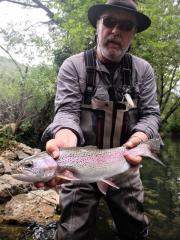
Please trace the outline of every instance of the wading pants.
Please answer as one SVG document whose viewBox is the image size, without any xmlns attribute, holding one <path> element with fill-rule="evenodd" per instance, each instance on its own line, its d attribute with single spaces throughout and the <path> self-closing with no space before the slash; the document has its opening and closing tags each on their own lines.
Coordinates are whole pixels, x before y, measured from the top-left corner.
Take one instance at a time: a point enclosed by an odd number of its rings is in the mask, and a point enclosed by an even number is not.
<svg viewBox="0 0 180 240">
<path fill-rule="evenodd" d="M 109 187 L 106 196 L 104 196 L 110 210 L 119 235 L 120 240 L 144 240 L 147 235 L 148 220 L 144 213 L 142 204 L 143 202 L 143 187 L 141 182 L 138 168 L 132 168 L 126 173 L 116 176 L 113 181 L 120 189 Z M 98 189 L 96 184 L 70 184 L 62 184 L 60 203 L 62 210 L 62 214 L 57 227 L 56 240 L 95 240 L 96 210 L 100 199 L 103 195 Z"/>
</svg>

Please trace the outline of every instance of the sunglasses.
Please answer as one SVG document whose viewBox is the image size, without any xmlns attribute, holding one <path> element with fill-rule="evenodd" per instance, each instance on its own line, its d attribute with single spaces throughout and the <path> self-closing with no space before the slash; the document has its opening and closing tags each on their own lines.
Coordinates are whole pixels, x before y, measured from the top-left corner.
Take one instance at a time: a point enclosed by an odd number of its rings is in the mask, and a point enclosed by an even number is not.
<svg viewBox="0 0 180 240">
<path fill-rule="evenodd" d="M 127 32 L 132 31 L 136 26 L 137 25 L 133 22 L 129 20 L 118 20 L 115 18 L 108 16 L 103 16 L 105 17 L 101 17 L 102 21 L 104 26 L 108 28 L 115 28 L 113 27 L 118 26 L 118 29 L 119 27 L 122 31 Z"/>
</svg>

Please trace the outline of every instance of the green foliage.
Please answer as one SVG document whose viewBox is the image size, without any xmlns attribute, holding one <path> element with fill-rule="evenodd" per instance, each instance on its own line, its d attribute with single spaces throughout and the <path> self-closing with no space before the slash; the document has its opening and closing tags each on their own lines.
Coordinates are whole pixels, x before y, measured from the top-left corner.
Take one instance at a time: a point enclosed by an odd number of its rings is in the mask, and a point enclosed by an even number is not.
<svg viewBox="0 0 180 240">
<path fill-rule="evenodd" d="M 146 31 L 136 36 L 136 40 L 133 45 L 133 52 L 139 56 L 143 57 L 151 63 L 155 71 L 156 78 L 157 82 L 158 92 L 158 98 L 161 108 L 162 124 L 163 128 L 168 121 L 172 113 L 179 110 L 180 102 L 179 96 L 180 94 L 179 90 L 180 68 L 179 69 L 180 63 L 180 41 L 179 43 L 180 28 L 178 27 L 180 24 L 180 17 L 179 13 L 180 9 L 180 5 L 177 4 L 177 1 L 167 0 L 168 1 L 160 0 L 156 1 L 154 0 L 150 0 L 146 2 L 145 0 L 146 4 L 140 5 L 141 9 L 151 18 L 152 22 L 152 26 Z"/>
<path fill-rule="evenodd" d="M 7 57 L 0 56 L 0 74 L 6 74 L 10 73 L 13 74 L 17 69 L 15 65 L 11 60 L 6 58 Z"/>
<path fill-rule="evenodd" d="M 0 98 L 0 104 L 2 112 L 0 115 L 0 122 L 4 123 L 13 122 L 15 123 L 19 121 L 20 123 L 27 119 L 37 115 L 44 106 L 50 97 L 51 98 L 54 94 L 55 84 L 54 84 L 56 76 L 55 70 L 52 66 L 43 65 L 36 67 L 25 68 L 24 78 L 17 71 L 11 72 L 6 72 L 1 69 L 0 76 L 1 77 L 0 82 L 0 89 L 1 93 Z M 22 69 L 26 67 L 21 66 Z"/>
<path fill-rule="evenodd" d="M 15 141 L 15 137 L 13 131 L 13 126 L 12 124 L 8 124 L 4 126 L 2 125 L 0 125 L 0 151 L 4 149 L 5 147 L 6 149 L 9 145 L 13 145 Z"/>
<path fill-rule="evenodd" d="M 161 130 L 164 132 L 165 132 L 174 137 L 180 137 L 180 120 L 179 122 L 180 116 L 180 111 L 179 109 L 171 115 L 169 119 L 169 124 L 166 125 L 164 129 Z"/>
<path fill-rule="evenodd" d="M 180 6 L 177 1 L 167 0 L 168 1 L 160 0 L 157 1 L 153 0 L 145 1 L 139 1 L 138 8 L 150 17 L 152 21 L 151 27 L 143 33 L 137 35 L 132 47 L 132 52 L 138 56 L 142 57 L 151 63 L 155 71 L 157 85 L 158 99 L 161 107 L 162 125 L 162 129 L 167 123 L 172 121 L 171 115 L 178 110 L 180 105 L 179 90 L 180 68 L 179 70 L 180 60 L 179 58 L 180 54 L 179 40 L 180 30 L 179 26 L 180 24 L 179 10 Z M 85 0 L 83 1 L 78 0 L 74 1 L 54 1 L 55 6 L 59 8 L 58 16 L 60 21 L 59 26 L 63 33 L 60 37 L 56 39 L 56 47 L 59 48 L 62 56 L 64 51 L 69 47 L 71 54 L 82 51 L 94 45 L 94 36 L 95 30 L 89 23 L 87 17 L 87 13 L 90 6 L 99 3 L 103 3 L 106 1 L 95 1 Z"/>
<path fill-rule="evenodd" d="M 55 83 L 56 75 L 54 67 L 45 65 L 40 65 L 42 66 L 33 67 L 30 72 L 27 78 L 27 83 L 26 88 L 27 86 L 27 91 L 31 91 L 31 92 L 33 96 L 33 103 L 28 105 L 30 110 L 35 109 L 39 112 L 44 106 L 48 100 L 52 96 L 54 95 L 55 87 Z"/>
<path fill-rule="evenodd" d="M 148 60 L 152 65 L 155 70 L 158 90 L 158 98 L 161 106 L 162 124 L 162 129 L 165 129 L 165 125 L 169 124 L 167 130 L 179 130 L 179 125 L 175 118 L 179 116 L 179 107 L 180 103 L 179 94 L 180 62 L 179 58 L 180 54 L 179 39 L 180 32 L 179 1 L 169 0 L 141 0 L 139 4 L 138 8 L 148 15 L 152 20 L 152 26 L 146 31 L 137 35 L 133 44 L 132 49 L 133 53 Z M 70 55 L 84 50 L 91 47 L 95 44 L 94 38 L 95 30 L 88 22 L 87 13 L 90 6 L 99 3 L 104 3 L 104 0 L 73 0 L 65 1 L 54 0 L 52 1 L 41 1 L 47 7 L 45 11 L 48 13 L 47 9 L 54 13 L 50 17 L 54 24 L 49 29 L 49 38 L 44 38 L 38 35 L 35 28 L 31 27 L 31 30 L 26 37 L 27 31 L 18 31 L 11 25 L 6 29 L 0 29 L 0 33 L 4 36 L 5 42 L 5 47 L 9 52 L 25 54 L 29 63 L 34 58 L 33 54 L 26 53 L 27 46 L 37 46 L 41 56 L 49 56 L 53 53 L 55 57 L 55 63 L 57 66 L 61 65 L 64 59 Z M 29 113 L 33 111 L 38 113 L 54 93 L 54 82 L 57 69 L 43 65 L 36 68 L 30 68 L 26 69 L 26 66 L 21 67 L 22 72 L 11 72 L 11 67 L 5 71 L 0 71 L 0 89 L 3 94 L 0 97 L 0 103 L 6 103 L 4 111 L 8 110 L 16 120 L 21 108 Z M 25 1 L 20 1 L 24 4 L 28 3 Z"/>
<path fill-rule="evenodd" d="M 58 5 L 60 10 L 58 15 L 60 20 L 59 21 L 59 27 L 64 30 L 63 31 L 63 36 L 60 36 L 59 41 L 58 38 L 56 42 L 56 46 L 58 49 L 58 45 L 66 47 L 68 46 L 72 49 L 71 50 L 72 53 L 76 53 L 84 50 L 90 47 L 94 44 L 94 37 L 95 29 L 92 28 L 88 22 L 87 13 L 90 6 L 97 3 L 102 3 L 105 1 L 95 1 L 85 0 L 81 1 L 79 0 L 73 1 L 75 0 L 71 0 L 67 1 L 61 1 L 60 4 L 58 0 L 56 3 L 56 7 Z"/>
<path fill-rule="evenodd" d="M 54 51 L 54 57 L 55 55 L 54 62 L 57 67 L 57 73 L 59 69 L 59 68 L 65 59 L 72 55 L 72 50 L 69 46 L 65 46 L 65 47 L 60 48 L 62 49 L 58 48 L 60 49 Z"/>
</svg>

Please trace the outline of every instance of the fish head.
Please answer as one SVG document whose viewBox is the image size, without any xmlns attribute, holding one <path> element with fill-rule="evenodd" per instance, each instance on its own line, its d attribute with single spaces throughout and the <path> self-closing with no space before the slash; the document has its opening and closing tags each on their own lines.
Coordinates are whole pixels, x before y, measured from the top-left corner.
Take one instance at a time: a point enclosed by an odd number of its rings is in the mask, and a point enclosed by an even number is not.
<svg viewBox="0 0 180 240">
<path fill-rule="evenodd" d="M 35 155 L 24 159 L 13 165 L 11 169 L 11 174 L 15 179 L 23 181 L 35 183 L 35 182 L 39 182 L 41 181 L 46 182 L 53 178 L 53 175 L 54 177 L 56 171 L 57 165 L 56 161 L 50 156 L 47 154 L 42 154 L 35 156 Z"/>
</svg>

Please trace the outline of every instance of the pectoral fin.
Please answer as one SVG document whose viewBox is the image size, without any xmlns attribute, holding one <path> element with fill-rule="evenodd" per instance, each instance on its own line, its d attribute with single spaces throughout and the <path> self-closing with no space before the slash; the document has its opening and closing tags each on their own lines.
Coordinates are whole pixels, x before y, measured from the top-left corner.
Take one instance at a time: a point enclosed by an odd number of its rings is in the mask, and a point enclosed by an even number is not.
<svg viewBox="0 0 180 240">
<path fill-rule="evenodd" d="M 81 180 L 79 178 L 75 177 L 73 173 L 71 171 L 67 170 L 66 170 L 62 172 L 57 174 L 56 177 L 66 180 L 72 181 L 76 181 Z"/>
<path fill-rule="evenodd" d="M 106 179 L 104 179 L 100 180 L 98 183 L 97 181 L 97 185 L 100 191 L 101 191 L 105 196 L 107 191 L 109 187 L 109 186 L 113 187 L 117 189 L 118 189 L 120 188 L 116 185 L 110 180 Z"/>
</svg>

